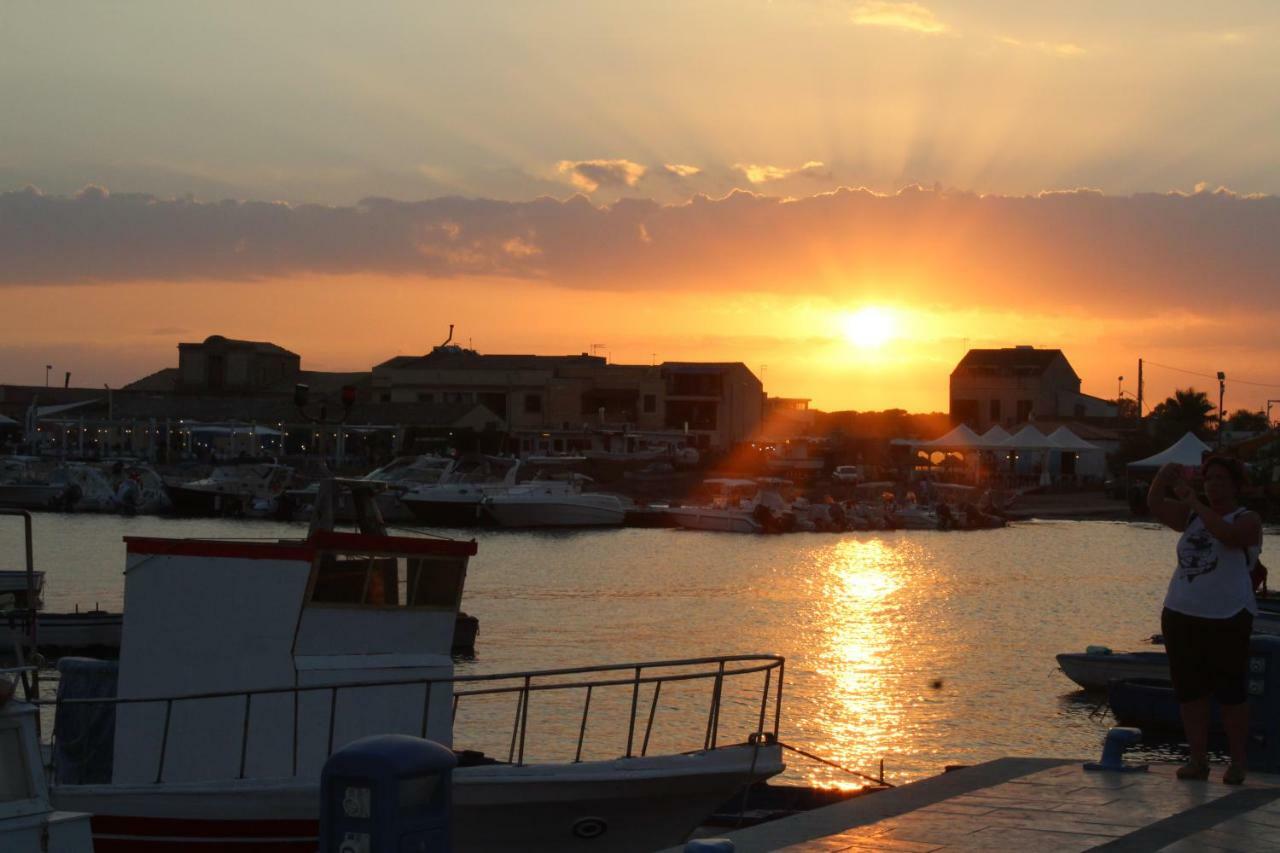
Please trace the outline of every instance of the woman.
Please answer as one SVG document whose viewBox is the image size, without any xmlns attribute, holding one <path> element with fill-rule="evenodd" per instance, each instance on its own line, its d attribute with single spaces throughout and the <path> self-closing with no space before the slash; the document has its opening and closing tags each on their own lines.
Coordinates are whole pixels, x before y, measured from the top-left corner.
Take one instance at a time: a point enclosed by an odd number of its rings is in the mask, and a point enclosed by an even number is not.
<svg viewBox="0 0 1280 853">
<path fill-rule="evenodd" d="M 1162 615 L 1162 626 L 1174 686 L 1191 755 L 1187 763 L 1176 772 L 1179 779 L 1206 779 L 1209 774 L 1207 752 L 1211 697 L 1217 697 L 1229 742 L 1231 762 L 1223 777 L 1224 784 L 1242 784 L 1247 770 L 1248 709 L 1246 687 L 1250 633 L 1257 608 L 1249 572 L 1261 549 L 1261 522 L 1259 516 L 1238 506 L 1246 475 L 1242 465 L 1235 460 L 1214 455 L 1202 465 L 1205 501 L 1201 501 L 1190 486 L 1188 469 L 1171 463 L 1162 467 L 1149 488 L 1148 503 L 1154 518 L 1183 534 L 1177 546 L 1178 565 L 1169 584 Z"/>
</svg>

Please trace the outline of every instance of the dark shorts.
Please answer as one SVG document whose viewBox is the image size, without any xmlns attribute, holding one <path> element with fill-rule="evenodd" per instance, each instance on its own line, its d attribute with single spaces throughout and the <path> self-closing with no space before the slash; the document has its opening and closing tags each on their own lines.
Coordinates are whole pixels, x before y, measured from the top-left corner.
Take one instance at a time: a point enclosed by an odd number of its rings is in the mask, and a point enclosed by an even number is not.
<svg viewBox="0 0 1280 853">
<path fill-rule="evenodd" d="M 1228 619 L 1213 619 L 1191 616 L 1165 608 L 1162 613 L 1161 624 L 1175 693 L 1179 702 L 1189 702 L 1213 695 L 1224 705 L 1240 704 L 1247 700 L 1248 659 L 1253 616 L 1243 609 Z"/>
</svg>

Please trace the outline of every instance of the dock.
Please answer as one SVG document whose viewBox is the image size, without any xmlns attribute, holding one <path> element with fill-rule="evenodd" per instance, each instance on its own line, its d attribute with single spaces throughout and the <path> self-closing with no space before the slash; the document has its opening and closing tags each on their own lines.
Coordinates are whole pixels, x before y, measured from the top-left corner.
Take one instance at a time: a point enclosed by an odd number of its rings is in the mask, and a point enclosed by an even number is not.
<svg viewBox="0 0 1280 853">
<path fill-rule="evenodd" d="M 761 825 L 721 835 L 733 841 L 736 853 L 786 850 L 792 853 L 871 850 L 904 853 L 929 853 L 933 851 L 1014 850 L 1041 853 L 1094 850 L 1134 853 L 1141 851 L 1280 851 L 1280 774 L 1251 773 L 1243 786 L 1227 786 L 1220 781 L 1225 765 L 1215 765 L 1208 781 L 1185 782 L 1175 779 L 1176 764 L 1152 764 L 1147 772 L 1085 772 L 1082 760 L 1039 758 L 1003 758 Z"/>
</svg>

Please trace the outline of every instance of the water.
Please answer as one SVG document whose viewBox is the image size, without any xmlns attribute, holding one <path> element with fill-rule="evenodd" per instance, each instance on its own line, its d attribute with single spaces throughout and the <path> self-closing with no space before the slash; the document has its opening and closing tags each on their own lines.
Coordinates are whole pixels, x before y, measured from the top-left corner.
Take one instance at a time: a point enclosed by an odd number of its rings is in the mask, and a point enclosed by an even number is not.
<svg viewBox="0 0 1280 853">
<path fill-rule="evenodd" d="M 1095 756 L 1111 720 L 1056 670 L 1055 654 L 1099 643 L 1118 649 L 1137 648 L 1155 631 L 1177 534 L 1159 527 L 1105 522 L 1036 522 L 973 533 L 914 531 L 757 537 L 670 530 L 618 530 L 572 533 L 456 532 L 479 541 L 479 554 L 471 560 L 463 606 L 482 620 L 476 659 L 458 664 L 463 673 L 762 652 L 787 656 L 781 739 L 853 768 L 873 773 L 883 759 L 887 779 L 896 783 L 939 773 L 947 764 L 968 764 L 1007 755 Z M 37 566 L 48 571 L 46 601 L 52 611 L 94 605 L 119 609 L 123 590 L 124 535 L 266 538 L 304 535 L 301 524 L 44 514 L 35 518 Z M 512 696 L 459 716 L 456 741 L 505 756 L 513 718 Z M 681 725 L 702 739 L 708 682 L 662 694 L 660 722 Z M 570 700 L 535 699 L 529 732 L 577 735 L 581 695 Z M 758 712 L 759 683 L 728 699 L 724 736 L 737 740 Z M 592 729 L 626 719 L 631 691 L 593 699 Z M 21 559 L 19 526 L 0 526 L 0 562 L 16 567 Z M 835 783 L 849 779 L 838 771 L 802 762 L 789 768 L 788 776 Z"/>
</svg>

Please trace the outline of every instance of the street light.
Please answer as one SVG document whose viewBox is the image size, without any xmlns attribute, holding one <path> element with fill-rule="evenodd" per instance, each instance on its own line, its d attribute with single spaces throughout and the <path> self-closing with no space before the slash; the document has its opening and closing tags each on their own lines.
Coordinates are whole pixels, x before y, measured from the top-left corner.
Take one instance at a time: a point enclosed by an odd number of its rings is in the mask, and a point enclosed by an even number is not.
<svg viewBox="0 0 1280 853">
<path fill-rule="evenodd" d="M 1123 395 L 1123 391 L 1122 384 L 1125 377 L 1122 375 L 1118 377 L 1118 385 L 1117 402 Z"/>
<path fill-rule="evenodd" d="M 46 370 L 45 385 L 46 389 L 49 385 L 50 372 L 52 368 L 52 364 L 46 364 L 45 368 Z"/>
</svg>

